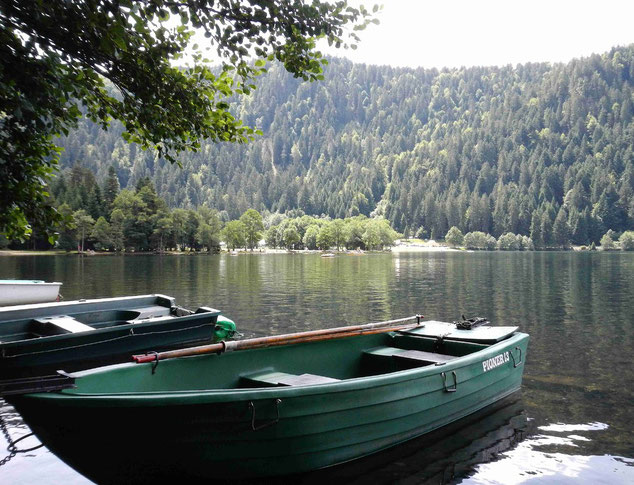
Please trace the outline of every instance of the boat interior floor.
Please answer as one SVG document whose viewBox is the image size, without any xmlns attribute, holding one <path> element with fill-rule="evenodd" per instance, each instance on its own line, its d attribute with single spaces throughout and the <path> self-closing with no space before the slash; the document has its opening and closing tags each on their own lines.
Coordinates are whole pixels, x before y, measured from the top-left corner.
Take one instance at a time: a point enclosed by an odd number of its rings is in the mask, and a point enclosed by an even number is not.
<svg viewBox="0 0 634 485">
<path fill-rule="evenodd" d="M 399 348 L 387 346 L 380 346 L 361 351 L 363 370 L 359 375 L 377 375 L 404 369 L 434 365 L 439 366 L 458 358 L 458 356 L 420 350 Z M 291 386 L 325 384 L 340 381 L 341 379 L 310 373 L 295 374 L 269 369 L 267 371 L 241 375 L 239 387 L 243 388 L 260 387 Z"/>
<path fill-rule="evenodd" d="M 136 374 L 127 366 L 123 366 L 115 372 L 120 378 L 104 381 L 98 372 L 90 379 L 84 379 L 82 392 L 171 392 L 194 389 L 225 390 L 237 389 L 317 386 L 331 384 L 346 380 L 383 375 L 410 369 L 439 367 L 439 371 L 462 357 L 489 347 L 479 343 L 443 340 L 432 337 L 391 333 L 380 333 L 352 337 L 273 347 L 267 347 L 181 359 L 168 359 L 159 363 L 140 367 L 151 373 L 154 365 L 155 379 L 140 380 L 129 377 Z"/>
</svg>

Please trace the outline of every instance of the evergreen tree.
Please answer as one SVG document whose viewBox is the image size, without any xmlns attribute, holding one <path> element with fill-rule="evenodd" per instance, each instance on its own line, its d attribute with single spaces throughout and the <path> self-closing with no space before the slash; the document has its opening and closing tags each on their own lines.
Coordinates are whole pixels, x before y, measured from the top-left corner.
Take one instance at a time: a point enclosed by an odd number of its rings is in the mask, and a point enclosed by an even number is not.
<svg viewBox="0 0 634 485">
<path fill-rule="evenodd" d="M 540 224 L 540 231 L 542 246 L 546 248 L 546 247 L 550 247 L 554 244 L 553 233 L 553 219 L 551 218 L 550 211 L 546 210 L 542 213 Z"/>
<path fill-rule="evenodd" d="M 87 209 L 88 214 L 96 220 L 105 215 L 104 201 L 101 194 L 101 190 L 96 182 L 92 187 L 92 188 L 88 196 L 88 200 Z"/>
<path fill-rule="evenodd" d="M 534 244 L 535 248 L 540 249 L 544 248 L 545 245 L 542 231 L 542 227 L 541 216 L 539 212 L 535 211 L 532 216 L 531 221 L 530 233 L 530 237 Z"/>
<path fill-rule="evenodd" d="M 112 211 L 114 201 L 119 193 L 120 187 L 119 181 L 116 172 L 115 168 L 111 165 L 108 169 L 108 173 L 103 192 L 103 196 L 105 204 L 105 209 L 108 215 L 109 216 Z"/>
<path fill-rule="evenodd" d="M 555 245 L 561 248 L 568 248 L 570 244 L 570 229 L 567 222 L 568 216 L 563 206 L 562 206 L 559 211 L 553 225 L 552 240 Z"/>
<path fill-rule="evenodd" d="M 58 210 L 62 217 L 57 229 L 60 235 L 56 243 L 57 247 L 64 250 L 69 251 L 77 248 L 77 243 L 75 231 L 76 227 L 74 223 L 72 208 L 66 203 L 61 204 L 58 209 Z"/>
</svg>

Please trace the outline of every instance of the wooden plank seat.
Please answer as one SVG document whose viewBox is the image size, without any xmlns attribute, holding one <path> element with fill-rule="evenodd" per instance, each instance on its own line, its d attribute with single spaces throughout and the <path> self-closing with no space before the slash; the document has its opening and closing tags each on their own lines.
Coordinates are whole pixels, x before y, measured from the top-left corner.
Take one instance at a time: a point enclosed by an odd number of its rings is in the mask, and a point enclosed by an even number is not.
<svg viewBox="0 0 634 485">
<path fill-rule="evenodd" d="M 430 365 L 432 364 L 441 365 L 457 358 L 457 356 L 436 353 L 416 350 L 409 350 L 390 347 L 378 347 L 364 351 L 363 353 L 367 355 L 407 361 Z"/>
<path fill-rule="evenodd" d="M 86 332 L 95 330 L 94 328 L 76 320 L 75 318 L 65 315 L 59 315 L 61 316 L 47 317 L 34 319 L 42 328 L 46 333 L 51 335 Z"/>
<path fill-rule="evenodd" d="M 142 307 L 137 307 L 132 310 L 139 313 L 139 314 L 134 320 L 146 319 L 167 316 L 171 316 L 171 310 L 170 308 L 158 305 L 154 305 L 150 306 Z M 129 322 L 132 323 L 132 321 Z"/>
<path fill-rule="evenodd" d="M 299 375 L 271 371 L 263 373 L 253 374 L 241 377 L 246 384 L 268 385 L 277 386 L 291 386 L 310 385 L 330 383 L 339 381 L 339 379 L 329 377 L 306 373 Z"/>
</svg>

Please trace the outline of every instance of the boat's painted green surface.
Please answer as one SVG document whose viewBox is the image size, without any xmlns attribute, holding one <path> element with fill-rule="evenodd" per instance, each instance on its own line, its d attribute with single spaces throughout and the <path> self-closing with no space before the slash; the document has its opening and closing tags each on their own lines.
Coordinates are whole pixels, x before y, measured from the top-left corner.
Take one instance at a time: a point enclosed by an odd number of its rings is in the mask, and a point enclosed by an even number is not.
<svg viewBox="0 0 634 485">
<path fill-rule="evenodd" d="M 143 296 L 74 301 L 70 302 L 13 306 L 0 309 L 0 381 L 22 377 L 42 375 L 60 370 L 72 371 L 117 362 L 129 361 L 131 353 L 149 350 L 153 351 L 196 343 L 217 341 L 230 337 L 235 331 L 235 324 L 214 309 L 203 307 L 194 312 L 178 307 L 173 298 L 162 295 L 143 295 Z"/>
<path fill-rule="evenodd" d="M 407 332 L 393 332 L 282 346 L 160 361 L 152 374 L 153 364 L 126 364 L 76 373 L 77 389 L 12 397 L 10 401 L 41 440 L 62 459 L 98 483 L 145 482 L 178 478 L 258 477 L 306 472 L 366 456 L 440 427 L 494 403 L 520 388 L 529 336 L 515 331 L 499 342 L 486 344 L 426 337 Z M 285 377 L 292 385 L 275 385 Z"/>
</svg>

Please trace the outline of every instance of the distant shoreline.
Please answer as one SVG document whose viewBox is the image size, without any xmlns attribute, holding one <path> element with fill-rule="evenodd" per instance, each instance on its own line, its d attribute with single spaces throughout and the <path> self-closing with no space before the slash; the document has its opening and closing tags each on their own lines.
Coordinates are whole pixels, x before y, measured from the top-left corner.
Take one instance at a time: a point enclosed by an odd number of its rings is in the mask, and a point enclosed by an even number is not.
<svg viewBox="0 0 634 485">
<path fill-rule="evenodd" d="M 0 257 L 31 256 L 111 256 L 158 255 L 184 256 L 191 255 L 225 254 L 232 255 L 257 254 L 310 254 L 357 255 L 387 253 L 425 252 L 529 252 L 527 251 L 502 251 L 497 249 L 490 251 L 455 248 L 440 244 L 434 241 L 418 242 L 399 244 L 383 250 L 311 250 L 307 249 L 295 250 L 262 247 L 251 250 L 242 248 L 234 250 L 223 249 L 217 253 L 212 253 L 200 251 L 131 251 L 127 252 L 87 251 L 83 253 L 77 251 L 51 250 L 0 250 Z M 585 251 L 581 246 L 573 246 L 566 250 L 551 248 L 539 251 L 558 252 L 570 252 Z M 607 252 L 620 252 L 619 249 Z"/>
<path fill-rule="evenodd" d="M 422 243 L 424 244 L 402 244 L 380 251 L 332 250 L 293 250 L 266 248 L 259 248 L 252 250 L 242 248 L 234 250 L 223 250 L 218 253 L 211 254 L 323 254 L 331 253 L 337 255 L 353 254 L 354 255 L 384 253 L 395 252 L 393 253 L 408 252 L 435 252 L 458 251 L 460 250 L 436 244 Z M 88 256 L 128 255 L 150 255 L 154 254 L 159 255 L 193 255 L 210 254 L 206 252 L 194 251 L 165 251 L 161 252 L 151 251 L 143 252 L 139 251 L 135 252 L 125 252 L 89 251 L 82 253 L 75 251 L 51 250 L 0 250 L 0 257 L 25 256 Z"/>
</svg>

